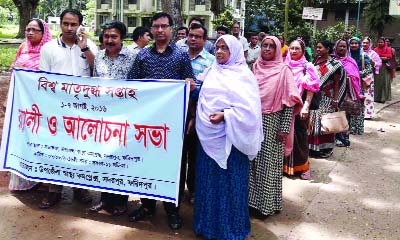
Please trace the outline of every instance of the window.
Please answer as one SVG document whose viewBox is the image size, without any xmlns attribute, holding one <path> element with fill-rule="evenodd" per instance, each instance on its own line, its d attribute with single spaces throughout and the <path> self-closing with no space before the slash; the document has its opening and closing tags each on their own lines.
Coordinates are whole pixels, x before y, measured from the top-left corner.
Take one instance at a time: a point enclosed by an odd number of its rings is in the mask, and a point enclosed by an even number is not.
<svg viewBox="0 0 400 240">
<path fill-rule="evenodd" d="M 241 0 L 237 0 L 236 5 L 236 9 L 241 9 Z"/>
<path fill-rule="evenodd" d="M 205 5 L 205 0 L 195 0 L 195 5 Z"/>
<path fill-rule="evenodd" d="M 100 26 L 108 21 L 108 16 L 106 15 L 100 15 L 100 19 L 99 22 Z"/>
<path fill-rule="evenodd" d="M 109 0 L 101 0 L 101 4 L 109 4 Z"/>
<path fill-rule="evenodd" d="M 137 0 L 128 0 L 128 4 L 137 4 Z"/>
<path fill-rule="evenodd" d="M 128 19 L 128 27 L 136 27 L 137 25 L 137 18 L 135 17 L 128 17 L 127 21 Z"/>
<path fill-rule="evenodd" d="M 357 20 L 358 12 L 357 10 L 350 10 L 349 13 L 349 20 Z M 360 18 L 362 14 L 362 13 L 360 10 Z"/>
<path fill-rule="evenodd" d="M 346 12 L 345 10 L 336 10 L 335 13 L 335 20 L 338 21 L 343 21 L 345 20 Z"/>
<path fill-rule="evenodd" d="M 142 20 L 142 26 L 149 28 L 151 28 L 152 24 L 152 18 L 150 17 L 143 17 Z"/>
</svg>

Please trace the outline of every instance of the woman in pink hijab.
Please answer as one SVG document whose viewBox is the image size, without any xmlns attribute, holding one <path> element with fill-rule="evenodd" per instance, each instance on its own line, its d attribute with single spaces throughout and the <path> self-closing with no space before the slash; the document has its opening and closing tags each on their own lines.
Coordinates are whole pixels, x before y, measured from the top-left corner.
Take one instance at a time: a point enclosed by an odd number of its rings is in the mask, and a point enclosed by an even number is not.
<svg viewBox="0 0 400 240">
<path fill-rule="evenodd" d="M 25 33 L 26 41 L 20 45 L 18 50 L 14 61 L 11 68 L 24 68 L 34 70 L 39 70 L 40 51 L 43 45 L 53 39 L 46 22 L 40 19 L 31 19 L 25 29 Z"/>
<path fill-rule="evenodd" d="M 11 68 L 22 68 L 35 70 L 39 70 L 39 65 L 40 51 L 42 46 L 46 43 L 52 39 L 51 34 L 47 25 L 43 20 L 37 19 L 31 19 L 25 29 L 25 33 L 26 41 L 20 45 L 13 63 Z M 36 185 L 36 182 L 26 180 L 12 173 L 11 176 L 9 186 L 9 190 L 26 190 L 30 189 Z"/>
<path fill-rule="evenodd" d="M 264 136 L 264 141 L 262 142 L 261 149 L 253 163 L 250 171 L 249 190 L 249 206 L 254 209 L 262 216 L 266 216 L 271 215 L 278 211 L 282 210 L 282 176 L 283 162 L 285 154 L 289 154 L 292 150 L 293 138 L 293 116 L 299 113 L 302 107 L 302 101 L 291 71 L 289 67 L 283 63 L 280 51 L 281 47 L 280 41 L 275 36 L 267 36 L 261 43 L 261 51 L 259 56 L 253 66 L 254 73 L 258 82 L 261 102 Z"/>
<path fill-rule="evenodd" d="M 305 55 L 306 51 L 305 44 L 300 38 L 290 43 L 289 49 L 289 53 L 286 58 L 286 62 L 293 73 L 294 80 L 301 96 L 304 104 L 300 113 L 301 114 L 295 116 L 294 127 L 295 130 L 294 135 L 294 141 L 293 150 L 291 154 L 285 158 L 283 172 L 289 175 L 293 175 L 300 172 L 300 178 L 304 180 L 310 180 L 311 178 L 309 162 L 308 160 L 309 150 L 307 135 L 307 131 L 309 124 L 309 117 L 310 110 L 317 110 L 319 107 L 319 103 L 315 106 L 311 106 L 311 103 L 315 93 L 319 92 L 320 84 L 320 79 L 317 71 L 313 64 L 307 61 Z"/>
<path fill-rule="evenodd" d="M 353 100 L 359 99 L 363 99 L 364 97 L 361 92 L 361 85 L 360 74 L 359 69 L 357 63 L 348 53 L 349 49 L 349 43 L 345 40 L 341 39 L 336 42 L 334 49 L 335 49 L 334 56 L 335 54 L 335 59 L 341 62 L 347 75 L 347 90 L 350 94 Z M 349 132 L 345 133 L 340 133 L 336 134 L 336 145 L 341 146 L 350 146 Z M 347 118 L 350 125 L 351 123 L 352 115 L 351 117 L 348 113 Z"/>
</svg>

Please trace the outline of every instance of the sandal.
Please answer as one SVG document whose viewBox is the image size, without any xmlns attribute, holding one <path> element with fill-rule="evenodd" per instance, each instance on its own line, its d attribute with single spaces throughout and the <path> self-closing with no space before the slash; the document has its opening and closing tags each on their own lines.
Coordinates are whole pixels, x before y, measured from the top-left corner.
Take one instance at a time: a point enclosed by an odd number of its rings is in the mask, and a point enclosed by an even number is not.
<svg viewBox="0 0 400 240">
<path fill-rule="evenodd" d="M 47 209 L 57 204 L 61 199 L 61 193 L 52 192 L 48 192 L 46 197 L 43 198 L 41 202 L 38 206 L 41 209 Z"/>
<path fill-rule="evenodd" d="M 101 200 L 98 204 L 94 205 L 91 207 L 89 209 L 90 212 L 98 212 L 106 208 L 106 204 L 102 201 Z"/>
<path fill-rule="evenodd" d="M 311 179 L 311 175 L 310 170 L 308 170 L 304 172 L 300 175 L 300 179 L 305 180 L 310 180 Z"/>
</svg>

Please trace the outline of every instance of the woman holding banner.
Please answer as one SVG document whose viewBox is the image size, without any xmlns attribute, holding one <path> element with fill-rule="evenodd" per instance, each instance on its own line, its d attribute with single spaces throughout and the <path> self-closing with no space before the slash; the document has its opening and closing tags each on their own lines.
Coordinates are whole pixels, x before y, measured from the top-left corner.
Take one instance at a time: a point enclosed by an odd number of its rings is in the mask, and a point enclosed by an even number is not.
<svg viewBox="0 0 400 240">
<path fill-rule="evenodd" d="M 14 61 L 11 67 L 14 68 L 23 68 L 27 69 L 38 70 L 39 68 L 40 51 L 42 46 L 46 43 L 50 41 L 52 37 L 46 22 L 40 19 L 31 19 L 25 29 L 25 33 L 26 41 L 20 45 L 18 50 Z M 9 190 L 26 190 L 30 189 L 35 186 L 38 182 L 29 181 L 14 174 L 11 174 L 9 186 Z"/>
<path fill-rule="evenodd" d="M 198 77 L 204 82 L 199 97 L 196 118 L 196 128 L 200 142 L 196 165 L 195 183 L 196 195 L 194 203 L 194 232 L 208 239 L 245 239 L 250 232 L 250 222 L 248 206 L 248 184 L 250 160 L 256 156 L 263 138 L 262 131 L 261 107 L 257 81 L 247 66 L 241 43 L 231 35 L 223 35 L 216 41 L 216 62 L 202 74 Z"/>
</svg>

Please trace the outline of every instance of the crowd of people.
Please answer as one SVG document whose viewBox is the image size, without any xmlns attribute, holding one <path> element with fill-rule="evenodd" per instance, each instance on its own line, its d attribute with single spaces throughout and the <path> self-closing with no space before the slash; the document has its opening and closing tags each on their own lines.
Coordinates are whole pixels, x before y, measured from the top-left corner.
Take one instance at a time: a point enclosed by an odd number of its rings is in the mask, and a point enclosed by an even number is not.
<svg viewBox="0 0 400 240">
<path fill-rule="evenodd" d="M 202 20 L 198 18 L 191 19 L 188 27 L 177 28 L 176 38 L 172 41 L 174 22 L 169 14 L 161 12 L 153 15 L 151 28 L 138 27 L 132 32 L 133 44 L 128 46 L 122 44 L 127 35 L 127 29 L 123 22 L 110 21 L 102 25 L 101 46 L 96 46 L 86 35 L 86 31 L 77 32 L 83 20 L 82 14 L 75 10 L 65 10 L 60 17 L 62 35 L 52 40 L 47 24 L 40 19 L 32 19 L 25 28 L 26 41 L 21 44 L 12 68 L 24 68 L 80 76 L 91 76 L 115 79 L 180 79 L 188 82 L 191 91 L 182 154 L 178 205 L 164 202 L 169 227 L 175 230 L 181 228 L 183 222 L 179 212 L 186 186 L 189 192 L 189 200 L 193 205 L 194 215 L 193 228 L 195 233 L 207 239 L 245 239 L 250 232 L 250 211 L 261 217 L 272 215 L 282 210 L 282 175 L 295 176 L 305 180 L 311 180 L 309 156 L 325 158 L 331 157 L 334 147 L 350 146 L 350 134 L 364 134 L 364 120 L 374 118 L 374 102 L 383 102 L 391 100 L 391 82 L 394 77 L 395 60 L 393 49 L 389 47 L 385 38 L 379 38 L 376 48 L 372 48 L 372 39 L 354 37 L 338 39 L 334 44 L 326 39 L 317 43 L 314 55 L 301 36 L 286 45 L 284 36 L 273 36 L 263 33 L 251 34 L 249 43 L 240 33 L 240 25 L 237 21 L 229 29 L 222 26 L 217 28 L 217 39 L 214 43 L 208 40 L 207 31 Z M 356 114 L 347 111 L 347 119 L 350 126 L 347 132 L 325 134 L 321 133 L 321 119 L 324 114 L 335 112 L 342 108 L 345 97 L 363 102 Z M 100 201 L 88 209 L 93 212 L 104 210 L 115 216 L 127 213 L 128 196 L 102 192 Z M 129 214 L 129 220 L 134 223 L 156 215 L 156 200 L 141 198 L 141 205 Z M 46 195 L 39 205 L 41 209 L 51 208 L 60 201 L 62 186 L 50 184 Z M 11 190 L 27 190 L 38 184 L 12 174 L 9 186 Z M 77 199 L 86 204 L 92 201 L 88 191 L 76 188 L 74 192 Z M 154 44 L 148 44 L 153 38 Z"/>
</svg>

